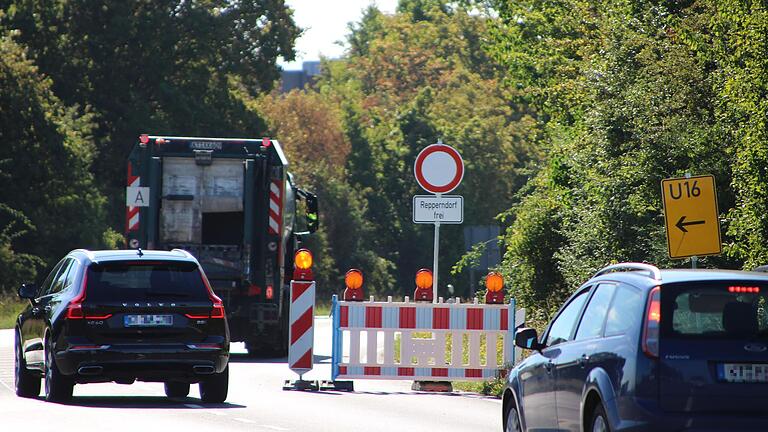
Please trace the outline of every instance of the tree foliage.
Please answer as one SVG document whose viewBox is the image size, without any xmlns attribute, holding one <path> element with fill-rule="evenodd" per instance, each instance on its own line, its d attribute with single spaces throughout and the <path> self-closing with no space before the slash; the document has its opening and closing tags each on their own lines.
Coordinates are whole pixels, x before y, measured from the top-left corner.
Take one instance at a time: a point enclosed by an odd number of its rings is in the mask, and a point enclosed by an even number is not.
<svg viewBox="0 0 768 432">
<path fill-rule="evenodd" d="M 0 8 L 7 11 L 5 23 L 19 33 L 19 41 L 25 45 L 41 71 L 52 79 L 54 93 L 69 106 L 89 107 L 98 126 L 94 132 L 99 159 L 95 172 L 110 197 L 113 225 L 121 226 L 124 204 L 120 198 L 125 176 L 125 160 L 138 134 L 145 132 L 173 135 L 234 137 L 241 136 L 261 136 L 265 126 L 262 120 L 245 106 L 241 96 L 270 90 L 279 76 L 276 64 L 279 55 L 292 60 L 294 39 L 300 34 L 283 0 L 245 1 L 208 0 L 191 2 L 174 0 L 116 0 L 97 2 L 21 0 L 0 0 Z"/>
<path fill-rule="evenodd" d="M 723 126 L 723 132 L 730 144 L 733 176 L 732 185 L 735 195 L 735 202 L 728 212 L 730 242 L 727 250 L 732 257 L 743 261 L 746 268 L 751 268 L 768 262 L 768 168 L 768 59 L 765 54 L 768 49 L 768 13 L 765 2 L 726 0 L 709 4 L 703 11 L 708 30 L 702 34 L 693 33 L 690 39 L 699 54 L 718 66 L 714 74 L 714 88 L 718 97 L 712 102 L 714 114 Z"/>
<path fill-rule="evenodd" d="M 440 140 L 459 149 L 465 161 L 465 182 L 454 192 L 466 196 L 465 225 L 486 225 L 495 223 L 494 217 L 513 201 L 515 192 L 525 180 L 522 170 L 536 154 L 528 138 L 530 118 L 524 109 L 509 105 L 501 81 L 501 70 L 483 50 L 487 29 L 487 17 L 471 14 L 460 6 L 428 1 L 403 1 L 394 15 L 384 15 L 374 8 L 368 9 L 361 21 L 350 28 L 348 55 L 342 60 L 326 64 L 327 72 L 318 85 L 318 91 L 336 100 L 342 112 L 345 132 L 350 144 L 346 176 L 365 203 L 365 217 L 374 228 L 372 237 L 365 244 L 381 258 L 394 264 L 391 276 L 402 295 L 409 295 L 413 287 L 413 276 L 420 267 L 432 268 L 432 226 L 413 224 L 410 203 L 413 195 L 422 192 L 414 180 L 413 164 L 419 150 Z M 470 294 L 465 282 L 448 272 L 464 251 L 462 226 L 442 225 L 441 230 L 441 286 L 450 282 L 460 287 L 459 295 Z M 384 287 L 374 287 L 378 292 L 390 294 Z"/>
<path fill-rule="evenodd" d="M 134 0 L 94 2 L 21 0 L 0 0 L 0 142 L 1 171 L 14 185 L 0 190 L 0 233 L 1 275 L 12 273 L 13 277 L 3 278 L 3 286 L 34 275 L 35 265 L 52 263 L 74 247 L 114 247 L 121 243 L 119 232 L 124 224 L 124 194 L 126 157 L 138 134 L 145 132 L 161 134 L 215 136 L 260 136 L 266 126 L 259 115 L 245 106 L 246 98 L 270 90 L 279 76 L 277 57 L 293 58 L 293 43 L 299 32 L 283 0 L 251 1 L 200 0 L 195 2 Z"/>
<path fill-rule="evenodd" d="M 494 57 L 507 68 L 506 85 L 515 92 L 512 100 L 532 107 L 544 155 L 537 174 L 521 192 L 521 204 L 504 213 L 511 224 L 504 238 L 507 248 L 502 270 L 513 280 L 512 293 L 544 319 L 562 303 L 564 297 L 602 266 L 617 261 L 649 261 L 664 267 L 684 265 L 667 257 L 659 180 L 691 173 L 715 175 L 728 254 L 704 259 L 704 265 L 730 268 L 765 262 L 764 219 L 761 172 L 765 169 L 764 134 L 766 106 L 758 95 L 765 94 L 764 57 L 757 53 L 765 40 L 765 25 L 744 2 L 689 2 L 625 1 L 600 2 L 562 0 L 553 2 L 503 1 L 492 2 L 500 18 L 492 27 Z"/>
<path fill-rule="evenodd" d="M 31 280 L 41 263 L 39 256 L 46 262 L 51 262 L 76 246 L 100 246 L 107 228 L 104 208 L 105 200 L 95 185 L 91 171 L 94 156 L 91 115 L 79 115 L 77 109 L 67 107 L 52 93 L 50 80 L 44 77 L 25 55 L 23 47 L 12 40 L 10 36 L 0 36 L 0 143 L 0 177 L 7 186 L 0 190 L 0 273 L 2 277 L 2 287 L 8 290 L 23 279 Z"/>
<path fill-rule="evenodd" d="M 318 92 L 295 90 L 285 95 L 273 93 L 263 96 L 248 105 L 266 119 L 271 136 L 279 137 L 284 144 L 286 153 L 291 164 L 290 169 L 301 186 L 316 193 L 321 199 L 320 211 L 321 229 L 313 236 L 307 238 L 306 244 L 314 252 L 317 264 L 315 273 L 320 295 L 326 298 L 344 286 L 343 277 L 348 268 L 363 268 L 367 270 L 367 284 L 382 290 L 393 290 L 393 282 L 389 278 L 393 264 L 375 254 L 365 242 L 375 236 L 374 225 L 366 219 L 366 204 L 347 179 L 346 163 L 350 152 L 350 143 L 344 129 L 343 115 L 337 101 Z"/>
</svg>

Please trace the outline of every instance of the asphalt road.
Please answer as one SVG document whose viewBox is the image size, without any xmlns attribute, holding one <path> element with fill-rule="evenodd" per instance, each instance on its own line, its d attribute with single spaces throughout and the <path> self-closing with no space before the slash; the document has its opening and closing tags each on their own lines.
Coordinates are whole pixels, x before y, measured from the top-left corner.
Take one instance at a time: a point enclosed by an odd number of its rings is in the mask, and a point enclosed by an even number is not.
<svg viewBox="0 0 768 432">
<path fill-rule="evenodd" d="M 162 383 L 138 383 L 132 385 L 104 384 L 79 385 L 75 387 L 73 402 L 66 405 L 48 403 L 40 399 L 22 399 L 13 394 L 13 334 L 11 330 L 0 330 L 0 430 L 9 431 L 30 428 L 39 431 L 95 430 L 118 431 L 273 431 L 439 431 L 444 432 L 501 430 L 501 400 L 468 393 L 435 394 L 410 391 L 410 381 L 355 381 L 355 392 L 349 393 L 331 391 L 313 392 L 282 391 L 283 380 L 296 377 L 287 367 L 286 359 L 254 359 L 246 357 L 243 344 L 233 344 L 233 355 L 231 360 L 229 396 L 225 404 L 204 404 L 200 402 L 197 386 L 193 385 L 189 398 L 171 400 L 165 397 Z M 315 332 L 315 369 L 306 375 L 306 379 L 330 379 L 330 320 L 317 317 Z"/>
</svg>

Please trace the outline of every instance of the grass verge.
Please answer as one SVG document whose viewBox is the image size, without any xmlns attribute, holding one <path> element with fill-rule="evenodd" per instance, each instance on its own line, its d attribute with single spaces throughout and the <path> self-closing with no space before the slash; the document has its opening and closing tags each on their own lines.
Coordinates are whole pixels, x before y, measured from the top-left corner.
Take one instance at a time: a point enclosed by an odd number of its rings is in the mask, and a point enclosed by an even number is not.
<svg viewBox="0 0 768 432">
<path fill-rule="evenodd" d="M 19 313 L 26 307 L 27 303 L 26 301 L 21 301 L 14 296 L 0 296 L 0 329 L 4 329 L 13 328 Z"/>
<path fill-rule="evenodd" d="M 466 381 L 453 382 L 453 386 L 454 390 L 464 391 L 477 393 L 489 396 L 501 397 L 504 390 L 505 382 L 505 378 L 497 378 L 491 381 L 475 382 L 464 382 Z"/>
<path fill-rule="evenodd" d="M 331 303 L 316 302 L 314 312 L 315 316 L 321 316 L 326 317 L 330 315 L 331 305 Z"/>
</svg>

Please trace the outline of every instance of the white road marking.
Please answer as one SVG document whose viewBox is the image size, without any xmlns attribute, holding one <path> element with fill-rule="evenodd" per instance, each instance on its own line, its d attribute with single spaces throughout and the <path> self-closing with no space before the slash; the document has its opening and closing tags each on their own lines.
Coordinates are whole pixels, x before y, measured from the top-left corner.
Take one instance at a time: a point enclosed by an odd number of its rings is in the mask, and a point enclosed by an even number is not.
<svg viewBox="0 0 768 432">
<path fill-rule="evenodd" d="M 234 418 L 234 420 L 239 421 L 245 423 L 251 424 L 255 424 L 256 422 L 252 420 L 243 418 Z"/>
<path fill-rule="evenodd" d="M 4 330 L 0 330 L 0 384 L 14 393 L 13 387 L 15 368 L 15 354 L 13 349 L 14 339 L 13 329 L 8 329 Z"/>
<path fill-rule="evenodd" d="M 14 389 L 13 389 L 3 381 L 1 380 L 0 379 L 0 384 L 1 384 L 6 388 L 13 393 L 15 393 Z"/>
<path fill-rule="evenodd" d="M 270 425 L 258 425 L 258 427 L 274 430 L 279 431 L 288 431 L 291 429 L 288 429 L 276 426 Z"/>
</svg>

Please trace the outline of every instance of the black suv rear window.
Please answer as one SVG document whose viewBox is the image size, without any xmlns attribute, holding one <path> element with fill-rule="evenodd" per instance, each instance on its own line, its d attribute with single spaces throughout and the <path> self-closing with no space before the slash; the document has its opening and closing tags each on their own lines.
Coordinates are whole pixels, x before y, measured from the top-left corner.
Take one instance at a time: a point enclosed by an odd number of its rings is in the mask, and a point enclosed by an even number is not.
<svg viewBox="0 0 768 432">
<path fill-rule="evenodd" d="M 766 297 L 768 297 L 768 287 L 757 283 L 733 282 L 735 283 L 693 284 L 666 286 L 661 287 L 662 311 L 662 335 L 667 338 L 768 338 L 768 317 L 766 313 Z"/>
<path fill-rule="evenodd" d="M 184 262 L 162 261 L 147 262 L 119 261 L 91 265 L 88 270 L 86 296 L 89 301 L 149 301 L 180 300 L 208 300 L 208 292 L 196 263 Z"/>
</svg>

